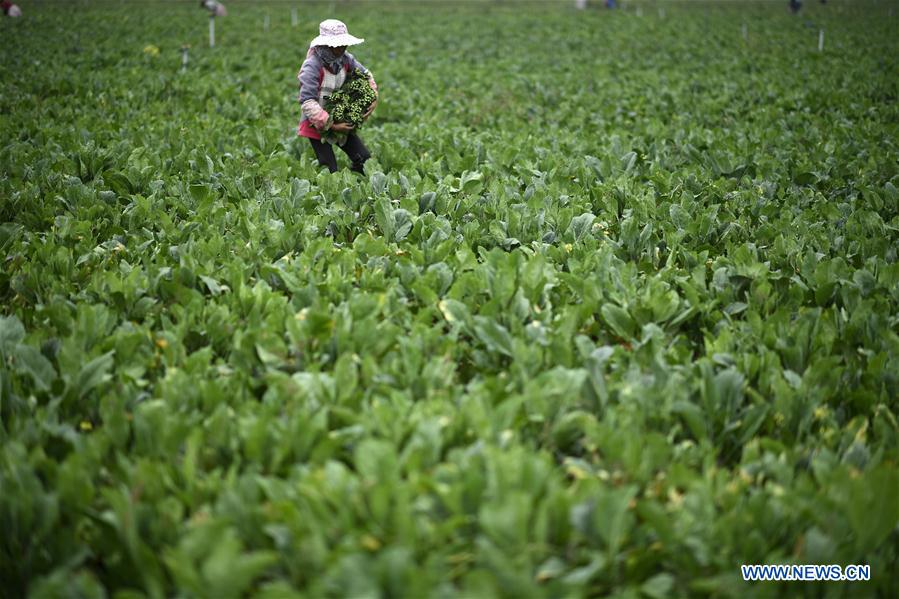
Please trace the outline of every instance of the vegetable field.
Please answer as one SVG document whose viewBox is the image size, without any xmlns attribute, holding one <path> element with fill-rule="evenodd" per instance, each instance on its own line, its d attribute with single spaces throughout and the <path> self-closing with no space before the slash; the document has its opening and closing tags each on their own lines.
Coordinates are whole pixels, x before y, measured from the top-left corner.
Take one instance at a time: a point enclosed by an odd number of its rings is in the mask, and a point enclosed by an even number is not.
<svg viewBox="0 0 899 599">
<path fill-rule="evenodd" d="M 23 2 L 24 18 L 0 20 L 0 591 L 3 597 L 618 597 L 897 596 L 899 581 L 899 20 L 897 2 L 810 2 L 794 17 L 783 2 L 625 3 L 625 10 L 573 10 L 573 3 L 230 2 L 209 48 L 209 18 L 193 2 Z M 378 80 L 381 103 L 360 132 L 373 154 L 364 175 L 320 170 L 306 141 L 298 138 L 297 72 L 321 19 L 339 17 L 366 43 L 351 50 Z M 739 564 L 871 564 L 868 582 L 743 583 Z"/>
</svg>

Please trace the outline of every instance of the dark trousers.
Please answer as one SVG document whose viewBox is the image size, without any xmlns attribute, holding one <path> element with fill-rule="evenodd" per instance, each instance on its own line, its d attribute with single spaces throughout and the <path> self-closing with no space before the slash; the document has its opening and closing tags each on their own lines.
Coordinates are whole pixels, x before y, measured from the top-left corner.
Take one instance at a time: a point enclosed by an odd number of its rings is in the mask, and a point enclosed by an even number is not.
<svg viewBox="0 0 899 599">
<path fill-rule="evenodd" d="M 363 167 L 365 162 L 372 156 L 362 141 L 355 133 L 350 133 L 345 144 L 339 147 L 347 154 L 351 162 L 351 170 L 360 173 L 364 173 Z M 315 139 L 309 138 L 319 164 L 328 168 L 332 173 L 337 171 L 337 163 L 335 154 L 333 148 L 333 144 L 325 143 Z"/>
</svg>

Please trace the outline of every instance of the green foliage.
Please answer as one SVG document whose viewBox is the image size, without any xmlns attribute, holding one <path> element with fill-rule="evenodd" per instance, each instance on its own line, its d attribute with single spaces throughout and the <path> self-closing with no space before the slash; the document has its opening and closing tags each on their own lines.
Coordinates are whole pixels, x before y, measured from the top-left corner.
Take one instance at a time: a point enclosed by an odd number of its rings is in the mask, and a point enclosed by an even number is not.
<svg viewBox="0 0 899 599">
<path fill-rule="evenodd" d="M 802 20 L 766 3 L 667 7 L 667 16 L 551 7 L 486 5 L 390 9 L 361 3 L 303 6 L 301 27 L 291 28 L 288 10 L 236 3 L 217 24 L 217 48 L 205 47 L 207 17 L 194 6 L 29 4 L 23 20 L 1 20 L 0 114 L 0 594 L 18 597 L 472 597 L 895 596 L 899 514 L 899 191 L 899 47 L 886 7 L 836 1 L 805 6 Z M 355 54 L 375 72 L 383 96 L 363 135 L 373 153 L 368 178 L 321 172 L 305 140 L 296 140 L 295 75 L 318 21 L 336 15 L 367 40 Z M 740 563 L 871 564 L 873 579 L 865 584 L 746 585 L 738 576 Z M 828 31 L 824 53 L 806 19 Z M 183 43 L 191 44 L 189 68 L 180 70 Z"/>
<path fill-rule="evenodd" d="M 329 113 L 334 123 L 347 123 L 358 129 L 362 124 L 364 115 L 377 97 L 375 92 L 371 87 L 367 78 L 360 70 L 356 69 L 348 75 L 346 80 L 342 86 L 328 97 L 325 108 Z"/>
</svg>

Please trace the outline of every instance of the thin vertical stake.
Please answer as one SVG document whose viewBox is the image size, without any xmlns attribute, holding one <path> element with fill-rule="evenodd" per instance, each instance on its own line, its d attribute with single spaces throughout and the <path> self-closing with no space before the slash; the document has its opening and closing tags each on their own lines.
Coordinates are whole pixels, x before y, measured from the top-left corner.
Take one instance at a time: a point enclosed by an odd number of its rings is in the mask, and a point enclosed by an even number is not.
<svg viewBox="0 0 899 599">
<path fill-rule="evenodd" d="M 818 45 L 818 50 L 819 52 L 823 52 L 824 44 L 824 30 L 820 28 L 819 32 Z"/>
<path fill-rule="evenodd" d="M 748 29 L 746 23 L 744 22 L 741 26 L 741 31 L 743 40 L 746 41 L 748 40 Z"/>
<path fill-rule="evenodd" d="M 291 13 L 291 23 L 292 27 L 296 27 L 298 23 L 298 19 L 297 10 L 296 8 L 292 8 Z"/>
<path fill-rule="evenodd" d="M 182 53 L 182 71 L 186 71 L 187 70 L 188 62 L 188 55 L 189 51 L 187 47 L 182 47 L 181 51 Z"/>
<path fill-rule="evenodd" d="M 660 20 L 665 18 L 665 9 L 660 7 L 658 10 Z"/>
<path fill-rule="evenodd" d="M 268 13 L 267 12 L 264 16 L 263 27 L 264 31 L 269 32 L 270 18 Z"/>
<path fill-rule="evenodd" d="M 209 22 L 209 43 L 210 47 L 215 47 L 215 24 L 214 26 L 215 20 L 214 15 L 211 15 Z"/>
</svg>

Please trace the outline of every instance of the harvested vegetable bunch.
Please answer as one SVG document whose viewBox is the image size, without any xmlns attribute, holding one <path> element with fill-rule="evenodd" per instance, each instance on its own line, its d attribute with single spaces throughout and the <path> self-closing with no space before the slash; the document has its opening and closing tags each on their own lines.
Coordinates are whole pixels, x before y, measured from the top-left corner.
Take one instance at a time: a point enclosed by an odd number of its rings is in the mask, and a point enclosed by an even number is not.
<svg viewBox="0 0 899 599">
<path fill-rule="evenodd" d="M 348 75 L 348 80 L 339 89 L 328 97 L 325 108 L 329 113 L 335 123 L 349 123 L 355 128 L 359 128 L 363 121 L 363 116 L 370 106 L 376 99 L 376 92 L 372 89 L 366 76 L 358 69 Z"/>
</svg>

